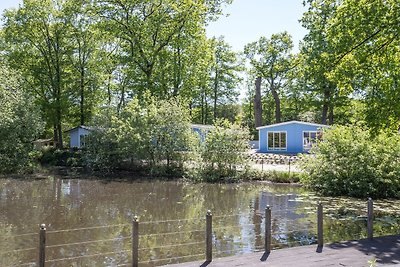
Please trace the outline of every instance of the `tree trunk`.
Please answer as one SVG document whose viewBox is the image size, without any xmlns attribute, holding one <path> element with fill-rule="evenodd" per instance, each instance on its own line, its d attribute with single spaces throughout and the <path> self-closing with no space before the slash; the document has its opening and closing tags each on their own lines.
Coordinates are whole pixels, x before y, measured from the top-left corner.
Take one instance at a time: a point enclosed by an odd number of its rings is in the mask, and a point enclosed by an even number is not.
<svg viewBox="0 0 400 267">
<path fill-rule="evenodd" d="M 261 77 L 257 77 L 255 83 L 255 87 L 254 106 L 254 111 L 255 127 L 258 127 L 262 125 L 262 111 L 261 92 Z"/>
<path fill-rule="evenodd" d="M 321 123 L 323 124 L 327 124 L 327 120 L 329 107 L 330 96 L 330 92 L 328 87 L 327 86 L 324 92 L 323 104 L 322 109 L 322 114 Z"/>
<path fill-rule="evenodd" d="M 218 91 L 218 71 L 216 70 L 214 82 L 214 95 L 213 112 L 213 116 L 215 122 L 217 115 L 217 107 Z"/>
<path fill-rule="evenodd" d="M 329 125 L 332 125 L 334 122 L 334 106 L 332 102 L 331 102 L 329 106 L 329 113 L 328 115 Z"/>
<path fill-rule="evenodd" d="M 271 92 L 273 96 L 275 103 L 275 119 L 276 123 L 280 123 L 281 121 L 281 108 L 280 99 L 278 94 L 274 87 L 275 86 L 271 86 Z"/>
<path fill-rule="evenodd" d="M 82 67 L 80 72 L 80 125 L 85 125 L 85 120 L 84 107 L 84 103 L 85 99 L 84 96 L 85 78 L 85 71 L 83 67 Z"/>
</svg>

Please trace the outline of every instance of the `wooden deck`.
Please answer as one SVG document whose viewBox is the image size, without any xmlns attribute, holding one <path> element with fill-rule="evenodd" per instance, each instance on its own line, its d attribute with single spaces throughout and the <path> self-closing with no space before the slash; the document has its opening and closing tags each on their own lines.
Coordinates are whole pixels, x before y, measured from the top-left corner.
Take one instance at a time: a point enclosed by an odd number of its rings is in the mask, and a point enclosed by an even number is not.
<svg viewBox="0 0 400 267">
<path fill-rule="evenodd" d="M 278 266 L 301 267 L 341 266 L 350 266 L 354 267 L 363 266 L 400 266 L 400 236 L 388 236 L 376 238 L 371 241 L 365 239 L 357 241 L 351 241 L 338 243 L 328 244 L 323 247 L 322 251 L 318 249 L 316 245 L 305 246 L 274 250 L 268 255 L 261 253 L 253 253 L 215 259 L 210 263 L 202 261 L 168 265 L 170 267 L 203 267 L 207 266 L 212 267 L 229 267 L 240 266 L 244 267 L 261 266 Z M 376 260 L 375 265 L 371 265 L 370 260 Z"/>
</svg>

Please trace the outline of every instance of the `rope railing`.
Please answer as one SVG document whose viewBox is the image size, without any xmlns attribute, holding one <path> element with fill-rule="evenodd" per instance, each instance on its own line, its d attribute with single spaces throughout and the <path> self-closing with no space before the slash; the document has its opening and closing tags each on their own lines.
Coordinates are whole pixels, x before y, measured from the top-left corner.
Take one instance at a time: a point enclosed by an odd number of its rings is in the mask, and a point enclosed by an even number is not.
<svg viewBox="0 0 400 267">
<path fill-rule="evenodd" d="M 163 261 L 167 261 L 179 259 L 188 258 L 193 258 L 197 257 L 204 256 L 204 254 L 192 254 L 190 255 L 180 256 L 168 258 L 154 259 L 147 261 L 143 261 L 139 262 L 140 264 L 151 263 Z"/>
<path fill-rule="evenodd" d="M 163 223 L 178 222 L 195 221 L 200 221 L 205 219 L 203 218 L 192 218 L 188 219 L 183 219 L 167 220 L 151 221 L 146 221 L 140 223 L 142 224 L 158 224 Z"/>
<path fill-rule="evenodd" d="M 97 240 L 85 241 L 72 243 L 68 243 L 53 245 L 46 245 L 46 248 L 57 248 L 61 247 L 70 246 L 84 245 L 98 243 L 104 242 L 121 241 L 126 240 L 132 238 L 130 237 L 119 237 L 117 238 L 109 239 Z"/>
<path fill-rule="evenodd" d="M 189 243 L 172 244 L 170 244 L 161 246 L 145 248 L 139 249 L 139 251 L 143 251 L 157 249 L 169 248 L 174 247 L 187 246 L 191 246 L 195 245 L 204 244 L 204 242 L 191 242 Z"/>
<path fill-rule="evenodd" d="M 317 212 L 317 222 L 312 222 L 308 225 L 302 225 L 307 228 L 293 229 L 280 229 L 273 231 L 271 214 L 278 212 L 291 211 L 299 211 L 299 209 L 280 209 L 275 210 L 267 205 L 262 221 L 254 223 L 244 221 L 244 223 L 236 222 L 239 225 L 218 225 L 225 218 L 237 216 L 244 216 L 250 219 L 255 214 L 234 214 L 213 216 L 209 210 L 205 218 L 168 220 L 150 221 L 140 222 L 140 225 L 145 225 L 169 223 L 173 226 L 177 223 L 179 229 L 181 222 L 196 221 L 205 221 L 205 229 L 187 230 L 145 234 L 144 232 L 139 233 L 139 222 L 135 216 L 132 224 L 124 224 L 106 225 L 67 229 L 46 231 L 45 225 L 41 225 L 40 231 L 38 236 L 40 240 L 39 253 L 39 267 L 43 267 L 45 263 L 51 263 L 64 261 L 68 261 L 92 257 L 109 255 L 127 254 L 132 256 L 132 266 L 136 267 L 139 262 L 139 251 L 142 258 L 146 251 L 157 250 L 158 254 L 166 249 L 169 250 L 168 254 L 176 248 L 194 246 L 200 246 L 204 245 L 206 258 L 207 261 L 212 261 L 212 255 L 220 254 L 244 252 L 255 249 L 260 249 L 260 247 L 249 248 L 249 242 L 260 242 L 259 237 L 265 237 L 264 242 L 264 247 L 265 252 L 270 252 L 272 247 L 276 247 L 317 243 L 319 246 L 323 246 L 323 220 L 322 203 L 319 202 Z M 97 229 L 101 229 L 117 227 L 126 227 L 128 226 L 132 227 L 132 236 L 123 235 L 112 238 L 58 244 L 46 245 L 46 234 L 54 234 Z M 121 242 L 126 249 L 127 244 L 133 248 L 109 252 L 102 252 L 84 255 L 79 255 L 61 258 L 45 259 L 45 250 L 102 243 L 109 242 Z M 239 241 L 235 238 L 222 239 L 236 247 L 227 251 L 215 250 L 218 238 L 214 236 L 216 232 L 239 228 L 243 229 L 257 226 L 262 226 L 258 229 L 264 233 L 253 233 L 254 229 L 250 229 L 251 233 L 245 236 L 239 236 Z M 183 239 L 175 239 L 176 243 L 165 244 L 154 246 L 148 245 L 148 247 L 143 246 L 147 242 L 139 243 L 139 239 L 177 235 L 183 234 L 191 234 Z M 372 200 L 368 200 L 367 233 L 368 238 L 372 238 L 373 234 L 372 229 L 373 214 L 372 209 Z M 178 260 L 183 258 L 204 256 L 204 254 L 197 254 L 175 257 L 154 259 L 149 261 L 140 261 L 142 263 Z M 300 233 L 299 240 L 287 241 L 287 238 L 277 237 L 277 236 L 292 233 Z M 0 253 L 0 255 L 36 250 L 36 248 L 24 248 Z M 197 233 L 206 233 L 206 238 L 202 241 L 196 241 L 197 237 L 192 236 Z M 26 233 L 18 236 L 29 236 L 34 234 Z M 311 213 L 310 209 L 304 209 L 306 211 Z M 274 221 L 278 219 L 282 217 L 275 217 Z M 262 216 L 260 212 L 256 215 Z M 214 217 L 214 227 L 212 221 Z M 200 251 L 197 247 L 195 251 Z M 141 243 L 142 247 L 138 248 Z"/>
<path fill-rule="evenodd" d="M 54 234 L 68 232 L 81 231 L 88 230 L 101 229 L 108 228 L 119 227 L 123 227 L 130 226 L 130 224 L 117 224 L 115 225 L 111 225 L 95 226 L 89 227 L 77 228 L 71 229 L 53 230 L 47 231 L 48 234 Z"/>
<path fill-rule="evenodd" d="M 37 233 L 25 233 L 23 234 L 19 234 L 15 235 L 7 236 L 2 237 L 2 239 L 7 239 L 16 238 L 30 236 L 37 236 Z"/>
<path fill-rule="evenodd" d="M 142 236 L 148 237 L 161 236 L 170 235 L 174 235 L 190 233 L 203 232 L 205 231 L 203 230 L 190 230 L 188 231 L 180 231 L 170 232 L 166 232 L 154 234 L 139 234 L 139 237 L 144 237 Z"/>
<path fill-rule="evenodd" d="M 22 263 L 22 264 L 7 266 L 10 267 L 18 267 L 27 266 L 34 265 L 37 263 L 35 262 L 30 262 L 26 263 Z"/>
<path fill-rule="evenodd" d="M 233 249 L 221 251 L 219 250 L 213 253 L 213 255 L 217 256 L 218 255 L 226 253 L 234 253 L 243 252 L 243 248 L 239 248 L 237 249 Z"/>
<path fill-rule="evenodd" d="M 302 229 L 298 229 L 286 231 L 279 231 L 271 232 L 272 235 L 285 234 L 293 233 L 298 232 L 308 232 L 312 230 L 317 230 L 317 228 L 304 228 Z"/>
<path fill-rule="evenodd" d="M 33 248 L 28 248 L 13 250 L 2 252 L 4 251 L 0 252 L 0 255 L 4 255 L 13 253 L 17 253 L 21 252 L 30 251 L 37 250 L 37 247 Z"/>
<path fill-rule="evenodd" d="M 86 255 L 77 256 L 61 258 L 46 260 L 45 259 L 45 263 L 50 263 L 54 262 L 67 261 L 78 259 L 94 257 L 102 256 L 107 255 L 117 254 L 126 253 L 130 252 L 130 250 L 124 250 L 116 252 L 114 251 L 112 252 L 98 253 Z"/>
</svg>

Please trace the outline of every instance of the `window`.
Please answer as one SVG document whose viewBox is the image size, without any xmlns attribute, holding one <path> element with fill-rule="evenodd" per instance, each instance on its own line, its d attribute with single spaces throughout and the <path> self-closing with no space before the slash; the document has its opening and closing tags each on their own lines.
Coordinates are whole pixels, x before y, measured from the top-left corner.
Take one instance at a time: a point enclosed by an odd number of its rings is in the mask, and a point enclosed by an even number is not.
<svg viewBox="0 0 400 267">
<path fill-rule="evenodd" d="M 80 135 L 80 148 L 82 148 L 86 146 L 87 140 L 87 135 Z"/>
<path fill-rule="evenodd" d="M 268 150 L 285 150 L 287 149 L 286 140 L 286 132 L 268 132 Z"/>
<path fill-rule="evenodd" d="M 318 131 L 304 131 L 303 134 L 303 148 L 307 150 L 311 148 L 315 143 L 316 145 L 317 140 L 321 140 L 322 134 L 322 132 Z"/>
</svg>

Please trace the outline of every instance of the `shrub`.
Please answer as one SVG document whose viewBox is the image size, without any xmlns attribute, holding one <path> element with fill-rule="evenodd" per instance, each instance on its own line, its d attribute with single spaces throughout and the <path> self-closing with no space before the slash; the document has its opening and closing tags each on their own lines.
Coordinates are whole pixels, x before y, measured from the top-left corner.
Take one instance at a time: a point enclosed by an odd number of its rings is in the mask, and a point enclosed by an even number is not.
<svg viewBox="0 0 400 267">
<path fill-rule="evenodd" d="M 189 114 L 178 99 L 164 100 L 158 100 L 154 97 L 146 96 L 142 100 L 134 99 L 118 114 L 106 115 L 99 119 L 99 123 L 97 129 L 90 135 L 84 158 L 86 163 L 90 168 L 105 171 L 112 171 L 120 168 L 128 162 L 133 166 L 136 164 L 141 167 L 146 165 L 152 172 L 172 174 L 175 172 L 179 173 L 183 169 L 183 164 L 187 159 L 194 143 L 194 137 L 190 127 Z"/>
<path fill-rule="evenodd" d="M 200 150 L 202 163 L 198 166 L 200 169 L 199 174 L 205 181 L 219 181 L 223 179 L 238 179 L 238 171 L 245 170 L 248 165 L 248 157 L 246 153 L 249 151 L 249 143 L 250 137 L 248 129 L 239 127 L 239 125 L 230 123 L 226 120 L 220 120 L 215 123 L 214 128 L 209 131 L 206 135 L 205 141 L 201 145 Z"/>
<path fill-rule="evenodd" d="M 18 75 L 9 71 L 0 65 L 0 173 L 20 173 L 32 171 L 34 165 L 34 161 L 32 157 L 35 157 L 35 153 L 33 153 L 33 146 L 32 142 L 36 139 L 42 129 L 43 125 L 37 110 L 34 105 L 32 100 L 27 94 L 22 91 L 18 81 Z"/>
<path fill-rule="evenodd" d="M 337 126 L 324 132 L 324 141 L 320 142 L 311 150 L 311 154 L 303 156 L 300 162 L 300 166 L 305 171 L 301 178 L 302 183 L 312 188 L 325 195 L 344 195 L 356 197 L 400 197 L 400 136 L 397 134 L 383 133 L 379 133 L 372 137 L 367 130 L 356 126 Z"/>
</svg>

